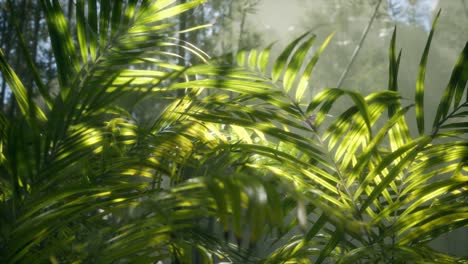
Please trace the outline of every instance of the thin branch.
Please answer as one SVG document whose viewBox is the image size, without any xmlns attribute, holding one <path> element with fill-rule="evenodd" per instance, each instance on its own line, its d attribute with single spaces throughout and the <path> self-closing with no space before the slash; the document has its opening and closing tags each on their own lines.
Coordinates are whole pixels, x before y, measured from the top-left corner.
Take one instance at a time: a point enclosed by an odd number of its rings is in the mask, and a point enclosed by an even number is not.
<svg viewBox="0 0 468 264">
<path fill-rule="evenodd" d="M 462 4 L 463 5 L 466 16 L 468 19 L 468 7 L 465 0 L 461 0 Z"/>
<path fill-rule="evenodd" d="M 241 12 L 241 22 L 239 27 L 239 31 L 238 42 L 237 49 L 239 52 L 242 48 L 242 44 L 244 29 L 246 19 L 247 15 L 247 10 L 244 8 L 242 8 Z"/>
<path fill-rule="evenodd" d="M 337 87 L 339 89 L 347 76 L 359 52 L 360 51 L 370 29 L 377 15 L 378 11 L 379 8 L 383 0 L 379 0 L 379 1 L 376 6 L 373 14 L 369 22 L 364 31 L 360 41 L 358 45 L 355 49 L 353 53 L 350 61 L 345 70 L 342 74 L 338 82 Z"/>
</svg>

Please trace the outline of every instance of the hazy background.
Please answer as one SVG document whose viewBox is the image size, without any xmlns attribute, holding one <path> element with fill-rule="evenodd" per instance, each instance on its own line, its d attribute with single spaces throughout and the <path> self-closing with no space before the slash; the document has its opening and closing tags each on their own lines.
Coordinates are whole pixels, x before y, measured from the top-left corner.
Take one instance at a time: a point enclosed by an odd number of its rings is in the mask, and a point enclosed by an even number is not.
<svg viewBox="0 0 468 264">
<path fill-rule="evenodd" d="M 388 49 L 394 26 L 397 25 L 397 47 L 402 49 L 402 58 L 400 72 L 400 87 L 404 94 L 412 97 L 419 63 L 433 18 L 440 8 L 442 11 L 431 48 L 428 64 L 426 84 L 429 90 L 427 100 L 435 103 L 449 79 L 451 70 L 468 38 L 468 11 L 463 0 L 426 0 L 412 1 L 383 0 L 371 28 L 355 61 L 342 87 L 362 91 L 366 93 L 386 88 L 388 69 Z M 310 30 L 318 36 L 317 47 L 330 33 L 335 32 L 333 40 L 321 57 L 311 82 L 314 88 L 334 87 L 351 59 L 352 54 L 359 42 L 363 32 L 373 14 L 378 0 L 264 0 L 259 2 L 256 11 L 248 17 L 251 28 L 260 34 L 262 45 L 277 41 L 277 46 L 281 47 L 304 32 Z"/>
</svg>

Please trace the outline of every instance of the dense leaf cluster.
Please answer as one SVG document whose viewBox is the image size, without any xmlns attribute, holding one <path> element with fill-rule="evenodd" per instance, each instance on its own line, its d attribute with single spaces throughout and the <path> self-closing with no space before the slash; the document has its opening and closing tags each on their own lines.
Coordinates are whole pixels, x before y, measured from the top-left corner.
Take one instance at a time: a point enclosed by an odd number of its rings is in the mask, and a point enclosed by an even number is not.
<svg viewBox="0 0 468 264">
<path fill-rule="evenodd" d="M 395 32 L 389 50 L 389 89 L 365 96 L 353 91 L 335 88 L 322 90 L 311 101 L 304 98 L 312 71 L 331 36 L 312 54 L 315 35 L 306 33 L 287 46 L 277 59 L 270 59 L 270 49 L 241 51 L 235 55 L 212 59 L 193 45 L 181 42 L 175 37 L 180 32 L 198 28 L 180 29 L 170 19 L 204 2 L 196 0 L 176 5 L 173 0 L 150 1 L 146 0 L 76 0 L 76 31 L 72 33 L 58 1 L 42 0 L 58 71 L 59 93 L 55 95 L 36 77 L 35 84 L 45 105 L 41 106 L 31 87 L 25 87 L 0 52 L 0 71 L 13 92 L 21 113 L 13 118 L 0 112 L 0 263 L 155 263 L 159 261 L 177 263 L 321 263 L 325 261 L 340 263 L 454 263 L 463 259 L 433 250 L 427 243 L 441 235 L 468 224 L 468 172 L 467 114 L 468 45 L 462 52 L 440 102 L 431 129 L 425 123 L 424 88 L 425 69 L 432 36 L 432 31 L 421 61 L 414 102 L 403 106 L 398 90 L 398 72 L 400 57 L 396 50 Z M 205 63 L 186 67 L 178 64 L 180 48 L 186 49 Z M 141 102 L 157 104 L 159 108 L 147 118 L 140 118 L 132 111 Z M 415 105 L 418 135 L 412 136 L 408 127 L 407 114 Z M 348 109 L 340 113 L 331 112 L 341 102 L 349 103 Z M 37 67 L 28 60 L 30 69 Z"/>
</svg>

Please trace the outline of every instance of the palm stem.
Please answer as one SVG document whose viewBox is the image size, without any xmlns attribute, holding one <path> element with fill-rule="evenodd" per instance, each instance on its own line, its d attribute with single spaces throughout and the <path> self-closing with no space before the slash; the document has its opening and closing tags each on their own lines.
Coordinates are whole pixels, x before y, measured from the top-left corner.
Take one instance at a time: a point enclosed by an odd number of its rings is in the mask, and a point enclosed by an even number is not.
<svg viewBox="0 0 468 264">
<path fill-rule="evenodd" d="M 328 160 L 331 162 L 333 167 L 337 173 L 338 176 L 341 183 L 345 183 L 345 176 L 343 175 L 339 166 L 335 161 L 330 152 L 328 151 L 324 141 L 323 141 L 314 125 L 306 116 L 305 114 L 299 106 L 296 106 L 297 109 L 301 114 L 303 118 L 313 133 L 316 137 L 320 146 L 324 151 Z M 358 206 L 357 206 L 349 189 L 346 185 L 347 184 L 343 184 L 343 187 L 346 194 L 350 199 L 352 204 L 351 205 L 356 212 L 356 213 L 361 221 L 361 217 Z M 339 190 L 339 186 L 337 186 L 338 194 L 341 195 Z M 346 202 L 346 201 L 343 197 L 343 202 L 347 203 Z"/>
</svg>

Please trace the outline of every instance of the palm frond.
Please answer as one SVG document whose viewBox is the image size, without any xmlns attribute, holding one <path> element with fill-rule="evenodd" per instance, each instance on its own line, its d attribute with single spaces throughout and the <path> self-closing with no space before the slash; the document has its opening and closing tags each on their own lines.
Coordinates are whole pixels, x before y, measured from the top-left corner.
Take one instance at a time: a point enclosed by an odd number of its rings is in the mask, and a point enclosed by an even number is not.
<svg viewBox="0 0 468 264">
<path fill-rule="evenodd" d="M 21 116 L 11 118 L 0 114 L 0 168 L 1 212 L 0 261 L 10 263 L 75 262 L 144 262 L 169 261 L 189 263 L 196 258 L 212 264 L 222 260 L 238 263 L 349 263 L 418 261 L 452 263 L 459 259 L 429 248 L 427 243 L 448 232 L 467 225 L 466 172 L 468 154 L 465 101 L 468 63 L 467 45 L 460 56 L 439 106 L 431 135 L 424 135 L 424 78 L 433 27 L 421 60 L 414 104 L 419 135 L 411 138 L 405 113 L 414 105 L 402 105 L 398 91 L 398 74 L 401 52 L 396 56 L 396 30 L 390 44 L 388 90 L 365 96 L 353 91 L 335 88 L 325 89 L 308 101 L 304 95 L 312 89 L 309 85 L 310 76 L 323 50 L 331 40 L 331 34 L 312 56 L 315 35 L 306 32 L 286 47 L 276 59 L 270 59 L 271 48 L 248 50 L 214 60 L 193 45 L 177 40 L 177 34 L 200 28 L 178 29 L 174 17 L 204 2 L 199 0 L 178 4 L 173 0 L 149 1 L 77 0 L 76 5 L 76 43 L 58 1 L 42 0 L 57 63 L 60 95 L 41 93 L 50 106 L 47 111 L 39 108 L 33 99 L 31 89 L 25 88 L 0 53 L 0 69 L 11 88 L 21 110 Z M 152 99 L 164 106 L 144 121 L 133 113 L 133 104 Z M 178 48 L 186 49 L 203 63 L 186 67 L 179 64 Z M 344 94 L 352 100 L 347 110 L 335 109 Z M 256 251 L 263 244 L 269 245 L 265 253 Z"/>
</svg>

